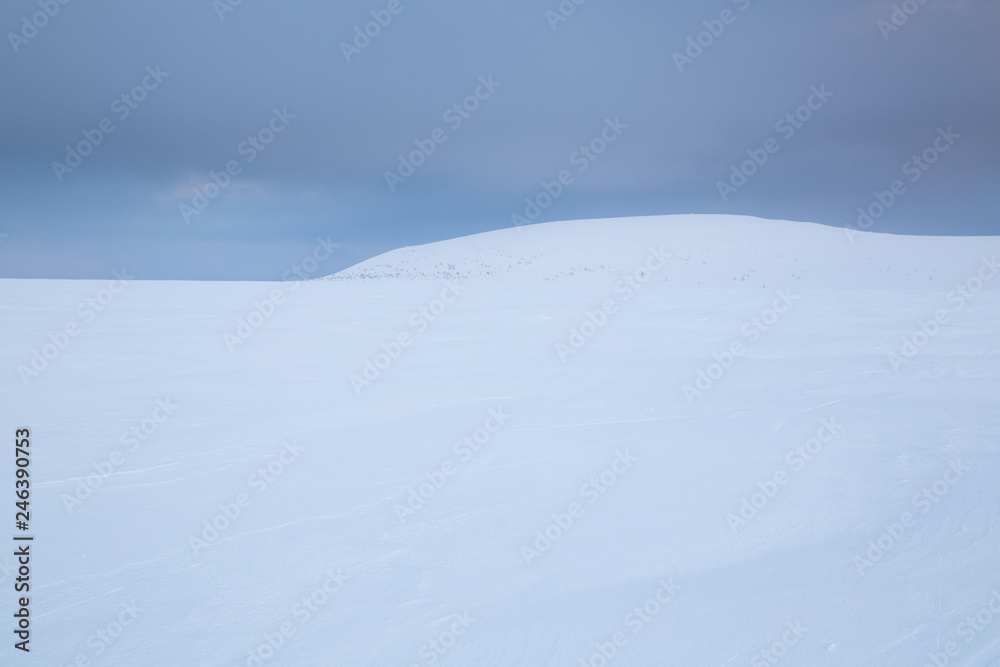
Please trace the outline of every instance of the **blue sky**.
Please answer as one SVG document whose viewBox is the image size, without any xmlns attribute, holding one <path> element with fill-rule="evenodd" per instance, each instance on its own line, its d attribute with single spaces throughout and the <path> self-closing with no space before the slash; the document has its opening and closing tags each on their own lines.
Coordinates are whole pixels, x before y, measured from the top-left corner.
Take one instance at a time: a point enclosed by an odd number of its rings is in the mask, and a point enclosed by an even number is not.
<svg viewBox="0 0 1000 667">
<path fill-rule="evenodd" d="M 638 0 L 514 0 L 474 2 L 450 0 L 289 1 L 183 0 L 161 3 L 8 0 L 0 12 L 4 41 L 0 48 L 0 235 L 0 277 L 106 277 L 123 266 L 140 278 L 276 280 L 325 238 L 341 246 L 315 273 L 326 274 L 393 248 L 510 226 L 514 214 L 537 221 L 673 213 L 733 213 L 843 225 L 857 223 L 859 210 L 893 198 L 871 227 L 877 231 L 924 234 L 997 234 L 999 229 L 1000 4 L 986 0 L 829 1 L 770 3 L 754 0 L 661 3 Z"/>
</svg>

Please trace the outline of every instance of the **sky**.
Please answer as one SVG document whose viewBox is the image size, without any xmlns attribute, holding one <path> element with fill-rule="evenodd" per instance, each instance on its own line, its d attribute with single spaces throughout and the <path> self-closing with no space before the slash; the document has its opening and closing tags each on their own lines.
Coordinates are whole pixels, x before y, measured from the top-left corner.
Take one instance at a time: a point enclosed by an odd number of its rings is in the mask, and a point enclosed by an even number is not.
<svg viewBox="0 0 1000 667">
<path fill-rule="evenodd" d="M 324 257 L 307 277 L 327 275 L 391 249 L 529 223 L 572 219 L 684 213 L 731 213 L 908 234 L 1000 234 L 1000 4 L 994 0 L 814 0 L 805 4 L 736 0 L 656 2 L 643 0 L 337 0 L 173 0 L 169 3 L 65 0 L 7 0 L 0 11 L 0 83 L 0 278 L 107 278 L 122 270 L 140 279 L 279 280 L 307 257 Z"/>
</svg>

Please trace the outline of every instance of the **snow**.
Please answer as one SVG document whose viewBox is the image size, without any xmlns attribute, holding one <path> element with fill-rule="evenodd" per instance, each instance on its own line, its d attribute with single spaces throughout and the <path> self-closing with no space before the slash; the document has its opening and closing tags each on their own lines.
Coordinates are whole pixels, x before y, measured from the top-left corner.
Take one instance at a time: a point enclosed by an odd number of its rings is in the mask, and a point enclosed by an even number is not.
<svg viewBox="0 0 1000 667">
<path fill-rule="evenodd" d="M 108 281 L 0 281 L 2 430 L 32 430 L 32 660 L 54 665 L 347 665 L 1000 665 L 1000 530 L 999 299 L 992 268 L 1000 239 L 890 236 L 801 223 L 720 216 L 669 216 L 548 223 L 393 251 L 323 280 L 274 284 L 129 281 L 112 294 Z M 80 329 L 35 376 L 20 372 L 72 321 Z M 13 557 L 0 558 L 4 605 L 13 605 Z M 79 503 L 68 501 L 97 470 L 92 493 Z M 0 477 L 13 487 L 13 456 L 0 460 Z M 88 322 L 87 298 L 109 301 Z M 204 522 L 229 523 L 213 540 Z"/>
<path fill-rule="evenodd" d="M 940 273 L 955 269 L 963 272 L 970 252 L 978 243 L 997 248 L 994 238 L 920 237 L 876 234 L 815 224 L 721 215 L 679 215 L 547 223 L 503 230 L 392 251 L 335 274 L 333 280 L 420 280 L 454 278 L 484 280 L 505 284 L 532 283 L 584 277 L 617 277 L 634 270 L 649 246 L 665 246 L 673 259 L 669 280 L 676 287 L 717 287 L 778 285 L 823 288 L 881 289 L 945 289 L 951 277 Z"/>
</svg>

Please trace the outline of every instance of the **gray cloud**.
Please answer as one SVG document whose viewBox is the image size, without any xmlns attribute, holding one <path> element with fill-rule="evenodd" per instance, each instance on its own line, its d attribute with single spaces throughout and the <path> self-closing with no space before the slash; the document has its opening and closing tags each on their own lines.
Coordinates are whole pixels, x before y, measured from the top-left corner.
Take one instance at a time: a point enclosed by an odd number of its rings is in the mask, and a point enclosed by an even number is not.
<svg viewBox="0 0 1000 667">
<path fill-rule="evenodd" d="M 560 7 L 559 0 L 481 2 L 398 0 L 402 9 L 348 64 L 341 46 L 390 2 L 244 1 L 220 20 L 211 0 L 182 0 L 164 5 L 68 2 L 14 52 L 11 40 L 40 9 L 37 1 L 13 0 L 0 9 L 0 70 L 5 102 L 0 111 L 0 232 L 10 234 L 0 249 L 0 276 L 92 276 L 127 261 L 144 277 L 275 278 L 322 233 L 343 244 L 335 269 L 392 247 L 504 227 L 541 185 L 569 166 L 574 152 L 597 136 L 607 118 L 620 118 L 628 128 L 539 219 L 696 212 L 743 213 L 840 225 L 900 173 L 903 164 L 933 141 L 938 128 L 952 126 L 963 137 L 878 224 L 880 230 L 904 233 L 997 233 L 1000 94 L 1000 4 L 983 0 L 929 0 L 885 39 L 877 22 L 892 18 L 894 2 L 841 1 L 779 6 L 755 0 L 668 3 L 589 0 L 553 30 L 545 14 Z M 723 202 L 715 184 L 775 132 L 775 120 L 798 108 L 821 83 L 835 94 L 734 196 Z M 449 138 L 393 193 L 383 174 L 440 127 Z M 241 171 L 189 225 L 177 210 L 232 160 Z M 116 128 L 60 183 L 51 166 L 108 117 Z M 454 130 L 442 112 L 474 92 L 479 77 L 493 75 L 502 85 Z M 251 162 L 240 146 L 266 126 L 276 107 L 296 116 Z M 170 73 L 121 119 L 121 98 L 143 82 L 148 65 Z M 724 29 L 680 74 L 673 58 L 706 28 Z M 714 21 L 728 8 L 735 20 L 727 26 Z"/>
</svg>

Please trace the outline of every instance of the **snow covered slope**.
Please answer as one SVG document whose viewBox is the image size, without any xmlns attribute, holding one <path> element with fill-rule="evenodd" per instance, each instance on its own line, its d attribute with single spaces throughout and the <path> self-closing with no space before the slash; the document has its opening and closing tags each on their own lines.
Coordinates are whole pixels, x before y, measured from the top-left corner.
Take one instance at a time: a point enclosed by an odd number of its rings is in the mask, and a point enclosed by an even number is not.
<svg viewBox="0 0 1000 667">
<path fill-rule="evenodd" d="M 1000 664 L 1000 301 L 993 263 L 999 240 L 857 236 L 814 225 L 715 216 L 558 223 L 492 233 L 391 253 L 329 279 L 290 284 L 0 280 L 0 433 L 31 429 L 32 643 L 29 657 L 13 650 L 14 549 L 0 556 L 0 599 L 9 619 L 0 664 L 225 666 L 456 665 L 900 666 Z M 0 456 L 0 486 L 13 522 L 13 454 Z"/>
<path fill-rule="evenodd" d="M 631 273 L 647 247 L 663 248 L 672 260 L 668 279 L 676 286 L 728 287 L 735 285 L 753 287 L 788 285 L 803 287 L 870 289 L 941 289 L 947 280 L 941 272 L 964 265 L 969 250 L 978 247 L 997 252 L 997 239 L 897 236 L 837 228 L 811 223 L 766 220 L 752 217 L 720 215 L 677 215 L 559 222 L 505 229 L 446 241 L 391 251 L 333 275 L 334 280 L 484 279 L 501 283 L 591 277 L 606 279 Z"/>
</svg>

